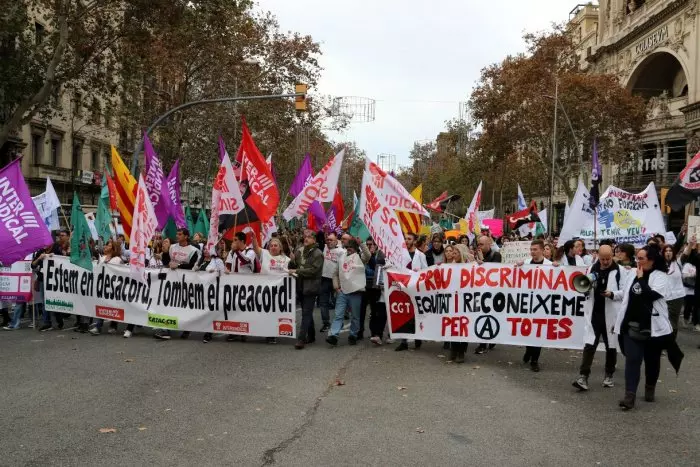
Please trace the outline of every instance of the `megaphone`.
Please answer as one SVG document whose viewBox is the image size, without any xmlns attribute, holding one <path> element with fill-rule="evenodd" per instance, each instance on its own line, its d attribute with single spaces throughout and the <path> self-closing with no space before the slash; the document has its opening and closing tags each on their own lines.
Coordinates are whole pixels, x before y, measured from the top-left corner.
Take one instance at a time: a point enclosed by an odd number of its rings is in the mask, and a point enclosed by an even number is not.
<svg viewBox="0 0 700 467">
<path fill-rule="evenodd" d="M 585 275 L 579 275 L 574 278 L 572 283 L 575 290 L 580 293 L 586 294 L 594 287 L 598 277 L 596 273 L 592 273 Z"/>
</svg>

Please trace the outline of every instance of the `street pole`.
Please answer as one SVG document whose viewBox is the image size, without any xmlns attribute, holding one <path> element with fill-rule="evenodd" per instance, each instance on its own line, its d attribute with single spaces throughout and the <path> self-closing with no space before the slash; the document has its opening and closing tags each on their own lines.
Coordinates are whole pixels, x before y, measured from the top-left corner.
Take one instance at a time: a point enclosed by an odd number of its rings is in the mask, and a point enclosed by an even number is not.
<svg viewBox="0 0 700 467">
<path fill-rule="evenodd" d="M 552 221 L 555 217 L 553 211 L 554 181 L 555 162 L 557 153 L 557 123 L 559 102 L 558 97 L 558 78 L 555 82 L 554 116 L 552 151 L 552 160 L 551 175 L 550 190 L 549 209 L 548 213 L 549 217 L 548 228 L 548 236 L 551 236 L 552 228 Z"/>
<path fill-rule="evenodd" d="M 157 126 L 174 113 L 194 106 L 214 103 L 233 102 L 252 100 L 264 100 L 271 99 L 292 98 L 305 94 L 290 93 L 288 94 L 264 95 L 237 97 L 230 97 L 210 99 L 188 102 L 175 107 L 160 115 L 145 131 L 144 133 L 147 137 Z M 135 145 L 131 163 L 131 171 L 135 178 L 138 174 L 138 158 L 143 148 L 143 137 L 141 137 Z"/>
</svg>

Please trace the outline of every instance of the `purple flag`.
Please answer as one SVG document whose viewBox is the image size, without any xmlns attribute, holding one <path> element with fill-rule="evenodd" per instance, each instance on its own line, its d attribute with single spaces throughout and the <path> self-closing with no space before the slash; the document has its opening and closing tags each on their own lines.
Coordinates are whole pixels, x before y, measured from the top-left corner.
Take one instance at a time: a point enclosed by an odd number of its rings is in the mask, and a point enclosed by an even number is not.
<svg viewBox="0 0 700 467">
<path fill-rule="evenodd" d="M 179 158 L 172 167 L 167 179 L 167 189 L 169 194 L 170 204 L 170 214 L 173 218 L 175 223 L 178 228 L 187 228 L 187 223 L 185 219 L 185 215 L 181 201 L 181 188 L 179 170 Z"/>
<path fill-rule="evenodd" d="M 301 191 L 308 182 L 312 179 L 313 175 L 313 170 L 311 162 L 310 155 L 306 154 L 305 158 L 302 163 L 296 176 L 290 187 L 289 192 L 292 196 L 296 198 Z"/>
<path fill-rule="evenodd" d="M 0 170 L 0 246 L 0 263 L 7 266 L 54 242 L 50 232 L 37 210 L 23 176 L 21 172 L 20 159 L 17 159 Z"/>
<path fill-rule="evenodd" d="M 592 166 L 590 195 L 589 202 L 590 207 L 595 210 L 600 201 L 600 192 L 599 187 L 602 176 L 602 168 L 599 161 L 597 145 L 597 140 L 594 138 L 593 147 Z"/>
<path fill-rule="evenodd" d="M 158 157 L 149 139 L 147 134 L 144 133 L 145 173 L 145 183 L 158 223 L 157 229 L 163 229 L 170 215 L 170 199 L 161 161 Z"/>
<path fill-rule="evenodd" d="M 310 155 L 307 153 L 290 187 L 289 192 L 293 197 L 297 197 L 306 185 L 310 182 L 313 177 L 313 170 L 311 162 Z M 309 211 L 319 226 L 323 225 L 328 221 L 322 205 L 318 201 L 314 201 L 309 207 Z"/>
</svg>

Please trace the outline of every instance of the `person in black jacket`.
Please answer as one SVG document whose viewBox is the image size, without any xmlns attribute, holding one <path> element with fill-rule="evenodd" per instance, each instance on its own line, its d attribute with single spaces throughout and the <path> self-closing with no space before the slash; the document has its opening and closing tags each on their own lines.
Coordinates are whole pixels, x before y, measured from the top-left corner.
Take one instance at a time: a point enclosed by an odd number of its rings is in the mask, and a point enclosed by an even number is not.
<svg viewBox="0 0 700 467">
<path fill-rule="evenodd" d="M 442 233 L 436 233 L 432 235 L 431 243 L 431 247 L 425 254 L 428 267 L 441 264 L 445 262 L 444 245 L 444 238 Z"/>
<path fill-rule="evenodd" d="M 297 250 L 294 254 L 289 266 L 289 274 L 297 276 L 297 289 L 302 305 L 302 319 L 297 342 L 294 347 L 299 350 L 304 348 L 306 344 L 315 343 L 315 330 L 313 318 L 313 311 L 316 300 L 320 292 L 320 288 L 324 258 L 322 252 L 317 245 L 315 232 L 305 229 L 303 239 L 303 247 Z"/>
</svg>

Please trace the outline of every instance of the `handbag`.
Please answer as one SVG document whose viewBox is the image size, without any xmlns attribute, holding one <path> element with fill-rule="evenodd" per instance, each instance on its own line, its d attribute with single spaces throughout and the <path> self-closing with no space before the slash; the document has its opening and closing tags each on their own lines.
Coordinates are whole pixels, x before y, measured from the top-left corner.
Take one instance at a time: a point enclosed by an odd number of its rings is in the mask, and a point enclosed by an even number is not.
<svg viewBox="0 0 700 467">
<path fill-rule="evenodd" d="M 651 338 L 651 329 L 641 329 L 640 323 L 632 321 L 628 322 L 628 333 L 629 337 L 635 340 L 640 341 L 645 341 Z"/>
</svg>

